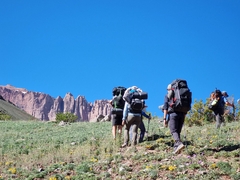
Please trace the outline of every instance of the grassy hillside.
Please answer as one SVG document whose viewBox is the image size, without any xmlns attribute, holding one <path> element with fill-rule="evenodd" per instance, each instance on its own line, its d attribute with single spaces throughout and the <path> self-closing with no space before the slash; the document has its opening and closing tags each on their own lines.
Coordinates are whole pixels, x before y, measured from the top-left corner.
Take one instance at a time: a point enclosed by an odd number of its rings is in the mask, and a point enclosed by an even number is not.
<svg viewBox="0 0 240 180">
<path fill-rule="evenodd" d="M 183 132 L 183 140 L 186 147 L 180 155 L 173 155 L 172 152 L 173 141 L 168 128 L 164 128 L 159 124 L 157 120 L 151 120 L 149 128 L 148 138 L 144 142 L 139 144 L 135 147 L 120 148 L 124 137 L 120 137 L 116 140 L 112 139 L 110 122 L 98 123 L 75 123 L 61 126 L 52 122 L 12 121 L 4 121 L 0 122 L 0 179 L 47 179 L 51 180 L 66 179 L 125 179 L 195 179 L 240 179 L 240 139 L 239 134 L 240 126 L 239 122 L 235 122 L 229 123 L 220 130 L 215 129 L 215 124 L 211 124 L 203 126 L 184 127 Z M 147 128 L 147 120 L 145 124 Z"/>
<path fill-rule="evenodd" d="M 12 120 L 20 120 L 18 119 L 26 120 L 30 120 L 37 119 L 32 116 L 28 114 L 24 111 L 22 110 L 10 103 L 1 99 L 0 100 L 0 112 L 3 114 L 5 114 L 11 117 L 9 118 Z"/>
</svg>

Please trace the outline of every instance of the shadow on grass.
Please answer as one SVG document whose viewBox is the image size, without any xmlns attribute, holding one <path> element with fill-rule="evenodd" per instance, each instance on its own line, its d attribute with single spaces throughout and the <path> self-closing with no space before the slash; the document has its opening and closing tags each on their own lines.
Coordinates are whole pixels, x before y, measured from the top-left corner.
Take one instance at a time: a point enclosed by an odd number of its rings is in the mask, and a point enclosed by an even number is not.
<svg viewBox="0 0 240 180">
<path fill-rule="evenodd" d="M 224 146 L 218 149 L 217 148 L 213 149 L 209 148 L 206 150 L 210 151 L 217 152 L 223 151 L 230 152 L 236 150 L 240 148 L 240 144 L 236 145 L 234 145 Z"/>
<path fill-rule="evenodd" d="M 147 137 L 146 140 L 147 141 L 155 141 L 160 138 L 167 138 L 171 136 L 161 135 L 157 134 L 153 134 L 153 135 Z"/>
</svg>

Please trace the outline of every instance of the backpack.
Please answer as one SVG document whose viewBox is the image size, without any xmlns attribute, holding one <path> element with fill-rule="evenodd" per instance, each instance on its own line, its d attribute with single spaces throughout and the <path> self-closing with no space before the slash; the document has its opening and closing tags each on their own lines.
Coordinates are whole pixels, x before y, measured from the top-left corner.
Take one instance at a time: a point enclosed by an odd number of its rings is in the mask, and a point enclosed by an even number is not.
<svg viewBox="0 0 240 180">
<path fill-rule="evenodd" d="M 131 100 L 130 107 L 130 112 L 135 113 L 141 113 L 143 109 L 145 106 L 145 101 L 144 101 L 140 99 L 134 98 Z"/>
<path fill-rule="evenodd" d="M 191 109 L 192 97 L 192 93 L 189 88 L 187 84 L 187 81 L 182 79 L 175 79 L 171 84 L 171 88 L 173 93 L 172 94 L 169 100 L 170 100 L 170 108 L 172 108 L 173 112 L 181 112 L 186 113 Z"/>
<path fill-rule="evenodd" d="M 130 112 L 135 113 L 141 113 L 143 108 L 145 107 L 145 102 L 144 100 L 148 98 L 148 93 L 144 92 L 139 88 L 135 86 L 128 88 L 125 92 L 124 96 L 123 97 L 124 100 L 130 104 Z"/>
<path fill-rule="evenodd" d="M 222 101 L 222 96 L 223 96 L 221 91 L 218 89 L 216 89 L 211 96 L 212 99 L 211 99 L 209 104 L 208 107 L 210 110 L 214 111 L 218 108 L 221 107 L 222 103 L 221 105 L 222 102 L 224 107 L 224 103 Z"/>
<path fill-rule="evenodd" d="M 124 99 L 123 101 L 123 96 L 126 90 L 126 88 L 121 86 L 117 86 L 119 87 L 114 87 L 112 91 L 113 96 L 115 96 L 113 100 L 112 101 L 112 106 L 113 106 L 112 110 L 112 114 L 122 114 L 125 103 Z"/>
</svg>

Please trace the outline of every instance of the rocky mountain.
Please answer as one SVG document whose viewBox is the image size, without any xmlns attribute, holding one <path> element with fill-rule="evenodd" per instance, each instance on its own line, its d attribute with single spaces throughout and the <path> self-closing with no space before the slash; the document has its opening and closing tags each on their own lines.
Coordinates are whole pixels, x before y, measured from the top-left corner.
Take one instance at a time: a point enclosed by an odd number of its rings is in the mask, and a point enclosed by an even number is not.
<svg viewBox="0 0 240 180">
<path fill-rule="evenodd" d="M 0 94 L 0 120 L 11 120 L 9 119 L 14 120 L 37 120 L 36 118 L 30 115 L 24 111 L 20 109 L 10 102 L 6 101 L 5 100 Z"/>
<path fill-rule="evenodd" d="M 111 110 L 111 106 L 108 100 L 97 100 L 92 103 L 87 102 L 84 96 L 79 96 L 75 99 L 71 93 L 67 93 L 64 98 L 58 96 L 56 99 L 47 94 L 42 93 L 38 92 L 29 91 L 23 88 L 17 88 L 10 85 L 0 86 L 0 95 L 7 101 L 12 103 L 29 114 L 40 120 L 48 121 L 49 120 L 55 120 L 56 114 L 62 112 L 62 113 L 69 112 L 74 114 L 78 116 L 78 121 L 91 121 L 89 122 L 95 121 L 99 116 L 103 117 L 109 115 Z"/>
</svg>

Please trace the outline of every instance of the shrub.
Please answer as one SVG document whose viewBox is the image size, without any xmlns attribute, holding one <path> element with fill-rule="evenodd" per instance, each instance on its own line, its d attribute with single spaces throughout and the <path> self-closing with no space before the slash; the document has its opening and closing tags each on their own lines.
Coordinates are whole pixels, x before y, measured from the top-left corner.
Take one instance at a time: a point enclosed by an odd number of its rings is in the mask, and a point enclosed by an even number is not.
<svg viewBox="0 0 240 180">
<path fill-rule="evenodd" d="M 76 122 L 76 121 L 78 118 L 79 117 L 71 113 L 66 112 L 68 113 L 57 113 L 56 116 L 56 121 L 58 122 L 62 121 L 67 122 Z"/>
<path fill-rule="evenodd" d="M 10 116 L 6 114 L 0 114 L 0 120 L 11 120 L 11 116 Z"/>
</svg>

